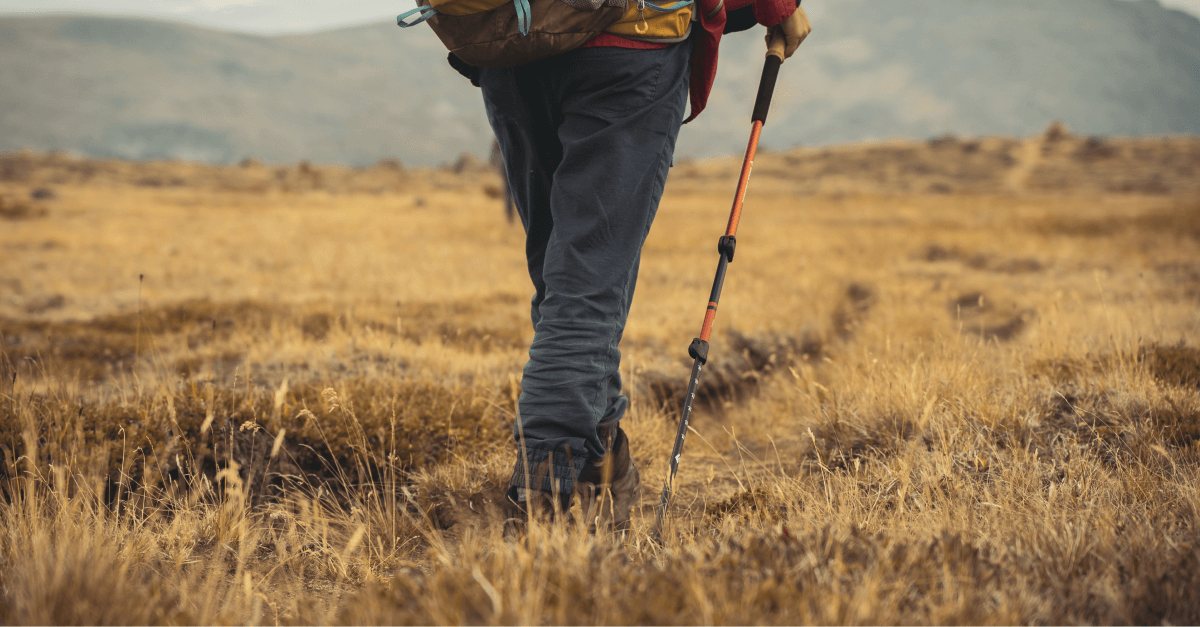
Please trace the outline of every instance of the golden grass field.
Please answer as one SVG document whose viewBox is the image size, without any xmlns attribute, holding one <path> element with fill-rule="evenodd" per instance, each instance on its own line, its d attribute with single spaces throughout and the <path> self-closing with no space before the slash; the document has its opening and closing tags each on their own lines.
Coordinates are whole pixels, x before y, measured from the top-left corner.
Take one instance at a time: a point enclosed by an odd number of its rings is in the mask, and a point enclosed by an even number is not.
<svg viewBox="0 0 1200 627">
<path fill-rule="evenodd" d="M 315 165 L 130 163 L 28 153 L 0 155 L 0 527 L 0 622 L 27 624 L 290 623 L 687 623 L 1199 623 L 1200 577 L 1200 140 L 1193 138 L 1102 139 L 1075 137 L 1056 127 L 1039 137 L 934 140 L 759 154 L 663 545 L 648 539 L 689 369 L 686 347 L 699 328 L 740 161 L 737 157 L 677 163 L 644 253 L 637 296 L 622 347 L 633 407 L 625 422 L 645 486 L 629 538 L 536 524 L 523 539 L 504 539 L 496 505 L 512 464 L 511 428 L 530 328 L 522 230 L 502 217 L 498 176 L 464 159 L 454 168 L 407 170 L 394 161 L 363 169 Z"/>
</svg>

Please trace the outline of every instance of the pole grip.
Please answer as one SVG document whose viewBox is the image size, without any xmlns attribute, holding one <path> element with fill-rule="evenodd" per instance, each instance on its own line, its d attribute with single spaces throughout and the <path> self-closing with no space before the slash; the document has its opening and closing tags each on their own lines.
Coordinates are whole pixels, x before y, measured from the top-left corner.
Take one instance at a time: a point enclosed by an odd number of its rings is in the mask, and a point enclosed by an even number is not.
<svg viewBox="0 0 1200 627">
<path fill-rule="evenodd" d="M 781 62 L 785 60 L 786 52 L 786 38 L 777 28 L 771 30 L 771 37 L 768 46 L 768 50 L 767 54 L 778 57 Z"/>
<path fill-rule="evenodd" d="M 782 55 L 778 56 L 772 52 L 767 55 L 765 62 L 752 116 L 752 121 L 758 121 L 765 124 L 777 78 L 782 61 Z"/>
</svg>

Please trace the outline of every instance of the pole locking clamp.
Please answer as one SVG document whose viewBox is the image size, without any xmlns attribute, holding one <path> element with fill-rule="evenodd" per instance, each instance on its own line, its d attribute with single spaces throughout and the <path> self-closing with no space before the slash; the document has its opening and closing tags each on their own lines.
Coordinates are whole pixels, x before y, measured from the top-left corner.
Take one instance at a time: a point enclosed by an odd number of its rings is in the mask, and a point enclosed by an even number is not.
<svg viewBox="0 0 1200 627">
<path fill-rule="evenodd" d="M 718 249 L 719 253 L 725 257 L 729 263 L 733 261 L 736 245 L 736 236 L 723 236 L 719 238 Z"/>
</svg>

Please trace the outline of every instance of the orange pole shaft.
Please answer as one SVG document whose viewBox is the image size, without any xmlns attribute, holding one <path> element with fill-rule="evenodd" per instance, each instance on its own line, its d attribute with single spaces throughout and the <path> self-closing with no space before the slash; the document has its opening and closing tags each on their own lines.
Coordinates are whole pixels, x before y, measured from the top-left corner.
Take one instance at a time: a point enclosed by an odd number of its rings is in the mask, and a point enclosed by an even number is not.
<svg viewBox="0 0 1200 627">
<path fill-rule="evenodd" d="M 717 303 L 713 302 L 709 302 L 700 335 L 700 339 L 707 342 L 710 338 L 713 323 L 715 319 L 717 307 Z"/>
<path fill-rule="evenodd" d="M 763 123 L 756 119 L 753 123 L 751 134 L 745 155 L 739 180 L 725 236 L 735 236 L 742 210 L 745 195 L 748 188 L 748 183 Z"/>
</svg>

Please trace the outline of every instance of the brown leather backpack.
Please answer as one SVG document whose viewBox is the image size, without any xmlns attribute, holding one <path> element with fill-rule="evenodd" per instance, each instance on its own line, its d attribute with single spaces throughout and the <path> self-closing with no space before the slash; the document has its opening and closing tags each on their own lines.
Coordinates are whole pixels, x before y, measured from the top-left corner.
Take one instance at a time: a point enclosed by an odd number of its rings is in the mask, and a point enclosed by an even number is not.
<svg viewBox="0 0 1200 627">
<path fill-rule="evenodd" d="M 398 16 L 398 24 L 403 28 L 427 22 L 450 51 L 468 65 L 476 67 L 512 67 L 571 50 L 587 42 L 602 32 L 611 31 L 642 40 L 669 42 L 685 39 L 689 30 L 693 0 L 679 0 L 664 6 L 641 0 L 419 0 L 419 7 Z"/>
</svg>

